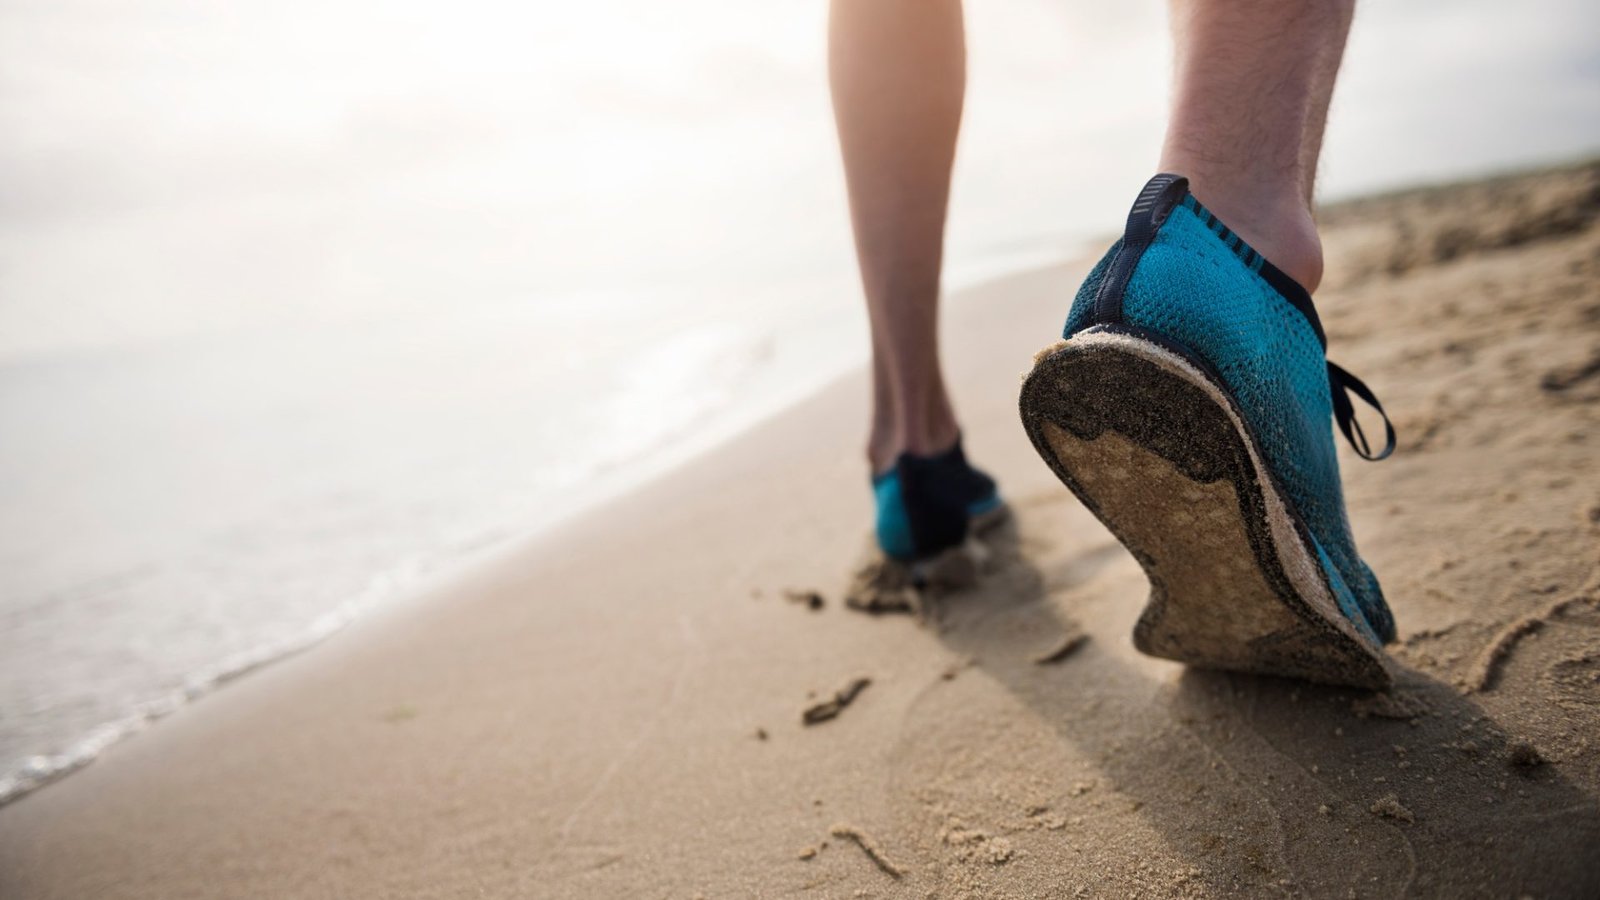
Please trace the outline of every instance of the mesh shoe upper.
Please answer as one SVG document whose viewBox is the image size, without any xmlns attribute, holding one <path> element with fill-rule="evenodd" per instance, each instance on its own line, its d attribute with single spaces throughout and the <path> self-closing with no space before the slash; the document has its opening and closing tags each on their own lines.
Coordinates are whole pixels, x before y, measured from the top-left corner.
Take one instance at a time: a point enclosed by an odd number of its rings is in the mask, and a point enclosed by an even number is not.
<svg viewBox="0 0 1600 900">
<path fill-rule="evenodd" d="M 876 533 L 881 550 L 892 559 L 909 560 L 931 556 L 965 541 L 971 519 L 995 508 L 1001 503 L 994 480 L 968 463 L 959 438 L 951 449 L 929 456 L 902 454 L 892 469 L 872 479 L 877 511 Z"/>
<path fill-rule="evenodd" d="M 1134 265 L 1121 292 L 1120 323 L 1151 331 L 1178 343 L 1209 364 L 1232 395 L 1252 431 L 1279 486 L 1310 531 L 1332 587 L 1347 616 L 1359 626 L 1367 626 L 1382 642 L 1394 638 L 1394 625 L 1375 577 L 1358 555 L 1346 516 L 1331 422 L 1333 410 L 1327 363 L 1318 330 L 1301 310 L 1263 276 L 1263 269 L 1276 271 L 1185 191 L 1165 216 Z M 1096 302 L 1122 241 L 1093 270 L 1076 297 L 1065 328 L 1066 337 L 1097 324 L 1105 309 Z"/>
</svg>

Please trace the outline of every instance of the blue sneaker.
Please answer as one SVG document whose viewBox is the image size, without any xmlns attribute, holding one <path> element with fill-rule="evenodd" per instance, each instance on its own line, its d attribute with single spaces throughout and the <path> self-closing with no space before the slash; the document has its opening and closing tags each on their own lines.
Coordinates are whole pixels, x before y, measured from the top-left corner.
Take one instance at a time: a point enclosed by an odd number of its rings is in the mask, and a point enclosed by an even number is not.
<svg viewBox="0 0 1600 900">
<path fill-rule="evenodd" d="M 1189 193 L 1186 179 L 1162 174 L 1147 184 L 1132 208 L 1124 235 L 1091 272 L 1075 298 L 1061 342 L 1039 354 L 1021 392 L 1021 416 L 1035 448 L 1060 478 L 1139 560 L 1151 583 L 1150 599 L 1133 635 L 1141 652 L 1205 667 L 1299 677 L 1325 683 L 1383 689 L 1392 681 L 1384 646 L 1396 634 L 1378 582 L 1356 551 L 1346 516 L 1330 419 L 1335 419 L 1360 456 L 1381 460 L 1394 448 L 1394 432 L 1385 415 L 1387 444 L 1375 453 L 1356 422 L 1347 391 L 1383 411 L 1368 388 L 1325 358 L 1325 337 L 1308 293 L 1243 242 Z"/>
<path fill-rule="evenodd" d="M 976 534 L 1004 515 L 1004 507 L 992 478 L 967 463 L 959 438 L 951 449 L 931 456 L 900 455 L 892 469 L 871 479 L 877 506 L 876 535 L 880 547 L 888 558 L 907 563 L 929 559 L 964 543 L 969 534 Z"/>
</svg>

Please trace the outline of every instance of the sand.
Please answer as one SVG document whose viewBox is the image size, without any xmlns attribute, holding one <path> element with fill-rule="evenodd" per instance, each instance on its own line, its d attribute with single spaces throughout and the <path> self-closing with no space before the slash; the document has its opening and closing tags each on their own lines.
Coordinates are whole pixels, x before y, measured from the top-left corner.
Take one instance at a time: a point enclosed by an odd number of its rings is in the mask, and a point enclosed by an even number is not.
<svg viewBox="0 0 1600 900">
<path fill-rule="evenodd" d="M 978 583 L 917 596 L 915 614 L 868 615 L 844 604 L 871 512 L 859 452 L 866 388 L 856 374 L 653 485 L 456 577 L 312 650 L 206 697 L 77 774 L 0 810 L 0 897 L 1275 897 L 1600 896 L 1600 167 L 1593 166 L 1370 199 L 1326 211 L 1330 279 L 1318 297 L 1335 358 L 1377 389 L 1400 431 L 1400 451 L 1380 465 L 1342 458 L 1356 538 L 1385 585 L 1399 622 L 1399 684 L 1389 696 L 1189 669 L 1136 654 L 1129 639 L 1146 590 L 1139 568 L 1036 459 L 1016 419 L 1017 375 L 1057 330 L 1082 266 L 1058 267 L 990 284 L 950 304 L 947 350 L 971 456 L 998 475 L 1015 515 L 989 535 Z M 836 719 L 806 727 L 798 711 L 861 677 L 871 682 Z M 785 590 L 819 592 L 823 608 L 786 601 Z"/>
</svg>

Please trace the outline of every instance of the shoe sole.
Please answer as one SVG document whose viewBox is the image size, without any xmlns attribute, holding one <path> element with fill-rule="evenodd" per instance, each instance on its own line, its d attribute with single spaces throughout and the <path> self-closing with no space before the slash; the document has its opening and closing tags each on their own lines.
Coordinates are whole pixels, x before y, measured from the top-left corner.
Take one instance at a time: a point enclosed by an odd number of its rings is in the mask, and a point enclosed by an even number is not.
<svg viewBox="0 0 1600 900">
<path fill-rule="evenodd" d="M 1199 667 L 1294 677 L 1316 682 L 1381 690 L 1393 683 L 1388 657 L 1340 611 L 1306 530 L 1263 465 L 1257 443 L 1225 389 L 1179 347 L 1148 333 L 1102 325 L 1039 353 L 1019 398 L 1022 418 L 1033 445 L 1055 473 L 1141 563 L 1151 585 L 1148 603 L 1134 630 L 1134 643 L 1141 652 Z"/>
</svg>

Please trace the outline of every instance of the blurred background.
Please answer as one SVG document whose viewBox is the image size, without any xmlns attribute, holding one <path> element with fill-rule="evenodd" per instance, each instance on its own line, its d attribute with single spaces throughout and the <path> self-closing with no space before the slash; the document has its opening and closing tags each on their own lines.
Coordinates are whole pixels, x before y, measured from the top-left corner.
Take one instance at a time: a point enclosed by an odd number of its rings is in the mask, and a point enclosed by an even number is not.
<svg viewBox="0 0 1600 900">
<path fill-rule="evenodd" d="M 0 802 L 234 675 L 315 641 L 427 575 L 514 537 L 525 537 L 735 432 L 864 360 L 866 348 L 825 81 L 825 4 L 817 0 L 424 4 L 399 0 L 8 0 L 0 6 Z M 976 0 L 968 7 L 970 85 L 949 230 L 947 289 L 1084 254 L 1120 225 L 1128 199 L 1153 171 L 1164 118 L 1168 46 L 1162 4 Z M 1576 158 L 1600 150 L 1600 8 L 1590 0 L 1421 0 L 1362 7 L 1333 111 L 1321 181 L 1324 199 Z"/>
</svg>

